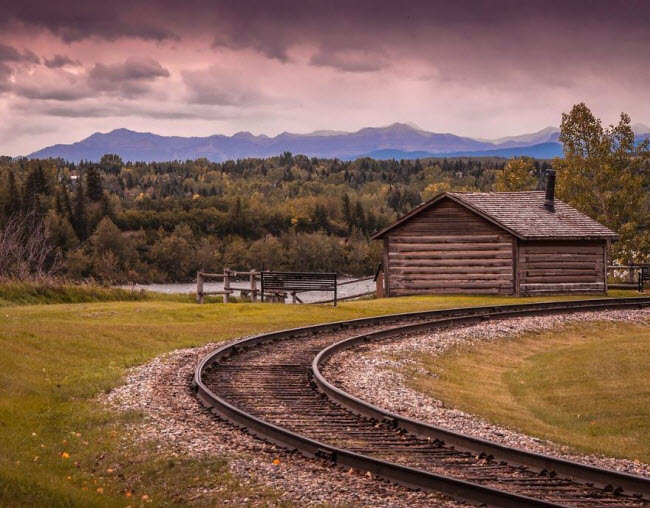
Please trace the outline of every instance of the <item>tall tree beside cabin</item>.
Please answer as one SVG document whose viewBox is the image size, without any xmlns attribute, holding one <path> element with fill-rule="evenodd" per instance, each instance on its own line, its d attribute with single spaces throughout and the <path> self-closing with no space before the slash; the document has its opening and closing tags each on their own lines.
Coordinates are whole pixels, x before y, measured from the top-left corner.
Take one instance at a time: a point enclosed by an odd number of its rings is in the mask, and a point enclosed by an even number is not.
<svg viewBox="0 0 650 508">
<path fill-rule="evenodd" d="M 650 158 L 650 140 L 637 140 L 631 126 L 630 117 L 623 112 L 617 125 L 604 128 L 601 122 L 583 102 L 574 106 L 570 112 L 562 114 L 560 141 L 563 145 L 564 159 L 556 158 L 553 164 L 558 173 L 558 196 L 574 207 L 619 233 L 620 239 L 612 247 L 612 257 L 624 264 L 649 262 L 650 242 L 650 173 L 648 165 Z"/>
</svg>

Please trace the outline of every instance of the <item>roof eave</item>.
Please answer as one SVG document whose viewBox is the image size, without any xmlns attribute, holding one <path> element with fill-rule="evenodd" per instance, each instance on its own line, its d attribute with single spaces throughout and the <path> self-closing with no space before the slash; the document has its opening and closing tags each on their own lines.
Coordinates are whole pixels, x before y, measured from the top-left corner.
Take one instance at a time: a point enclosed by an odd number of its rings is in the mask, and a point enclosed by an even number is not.
<svg viewBox="0 0 650 508">
<path fill-rule="evenodd" d="M 620 238 L 619 235 L 612 233 L 613 234 L 593 235 L 562 236 L 526 236 L 521 238 L 522 240 L 527 241 L 567 241 L 582 240 L 595 241 L 600 240 L 602 241 L 607 240 L 616 241 Z"/>
</svg>

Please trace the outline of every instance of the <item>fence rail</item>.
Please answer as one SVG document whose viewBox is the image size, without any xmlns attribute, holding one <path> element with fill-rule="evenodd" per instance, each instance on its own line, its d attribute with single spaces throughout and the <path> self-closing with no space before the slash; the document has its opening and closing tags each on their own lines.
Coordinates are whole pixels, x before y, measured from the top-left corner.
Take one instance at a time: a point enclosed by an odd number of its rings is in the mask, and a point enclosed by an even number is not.
<svg viewBox="0 0 650 508">
<path fill-rule="evenodd" d="M 611 288 L 625 289 L 636 288 L 641 288 L 642 280 L 641 274 L 643 270 L 647 271 L 650 270 L 650 265 L 646 264 L 632 264 L 628 265 L 611 265 L 607 266 L 607 272 L 619 278 L 625 280 L 624 282 L 614 282 L 607 285 Z"/>
</svg>

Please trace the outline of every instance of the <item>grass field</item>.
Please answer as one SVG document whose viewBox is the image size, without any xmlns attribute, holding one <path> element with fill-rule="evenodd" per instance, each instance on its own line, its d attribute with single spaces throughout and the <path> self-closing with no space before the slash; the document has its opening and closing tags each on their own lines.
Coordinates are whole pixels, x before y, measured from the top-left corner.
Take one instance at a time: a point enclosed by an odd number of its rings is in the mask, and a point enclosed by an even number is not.
<svg viewBox="0 0 650 508">
<path fill-rule="evenodd" d="M 429 375 L 415 375 L 410 381 L 413 387 L 443 401 L 447 405 L 484 417 L 493 422 L 587 452 L 650 462 L 650 327 L 627 323 L 590 322 L 569 324 L 560 329 L 528 334 L 494 343 L 453 350 L 439 357 L 423 356 L 418 359 Z"/>
<path fill-rule="evenodd" d="M 226 499 L 249 496 L 273 502 L 275 493 L 253 488 L 244 488 L 228 474 L 227 457 L 218 457 L 212 461 L 170 460 L 154 450 L 122 449 L 117 444 L 127 422 L 138 424 L 143 416 L 134 414 L 118 417 L 96 407 L 94 400 L 97 394 L 118 385 L 127 368 L 141 364 L 166 351 L 260 332 L 316 323 L 389 313 L 485 304 L 512 303 L 516 299 L 505 297 L 415 297 L 342 303 L 339 307 L 268 304 L 199 305 L 187 302 L 185 296 L 171 298 L 144 295 L 137 301 L 113 301 L 54 305 L 51 301 L 128 300 L 129 296 L 92 289 L 63 289 L 51 295 L 27 288 L 27 297 L 15 288 L 0 288 L 4 303 L 0 310 L 0 506 L 122 506 L 139 504 L 143 494 L 155 505 L 184 504 L 186 486 L 222 489 L 210 501 L 214 506 Z M 38 305 L 16 305 L 24 300 L 42 303 Z"/>
</svg>

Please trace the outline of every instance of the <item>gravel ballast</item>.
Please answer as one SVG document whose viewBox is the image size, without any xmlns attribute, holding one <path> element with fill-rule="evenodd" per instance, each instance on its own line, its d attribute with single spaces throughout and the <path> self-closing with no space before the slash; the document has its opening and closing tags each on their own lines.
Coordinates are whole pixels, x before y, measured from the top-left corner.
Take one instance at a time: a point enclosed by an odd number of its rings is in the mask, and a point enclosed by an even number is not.
<svg viewBox="0 0 650 508">
<path fill-rule="evenodd" d="M 200 405 L 191 388 L 191 380 L 196 366 L 203 357 L 227 342 L 221 342 L 196 348 L 179 350 L 155 359 L 149 363 L 131 370 L 123 385 L 100 397 L 100 401 L 113 411 L 136 411 L 144 414 L 144 422 L 133 424 L 121 438 L 125 447 L 134 442 L 151 441 L 157 443 L 157 451 L 172 457 L 204 458 L 209 457 L 226 459 L 231 473 L 245 484 L 273 489 L 279 496 L 278 504 L 292 503 L 298 506 L 326 505 L 332 506 L 414 507 L 437 506 L 463 506 L 459 503 L 446 500 L 437 494 L 412 491 L 360 472 L 331 467 L 321 460 L 308 459 L 298 454 L 289 454 L 274 446 L 256 438 L 217 418 Z M 192 502 L 210 502 L 210 490 L 198 492 L 191 490 Z M 231 500 L 232 505 L 258 505 L 255 498 Z"/>
<path fill-rule="evenodd" d="M 417 362 L 409 358 L 416 354 L 425 354 L 439 355 L 457 346 L 468 346 L 500 340 L 527 332 L 547 330 L 569 323 L 598 320 L 630 322 L 650 326 L 650 309 L 637 310 L 618 310 L 559 315 L 524 317 L 483 323 L 476 325 L 386 340 L 356 347 L 339 353 L 329 360 L 323 371 L 324 375 L 337 386 L 349 393 L 384 409 L 439 426 L 504 444 L 598 466 L 650 477 L 650 465 L 634 461 L 579 453 L 568 447 L 531 437 L 504 427 L 492 424 L 479 417 L 448 407 L 438 400 L 408 387 L 405 377 L 401 372 L 404 368 L 419 369 Z"/>
</svg>

